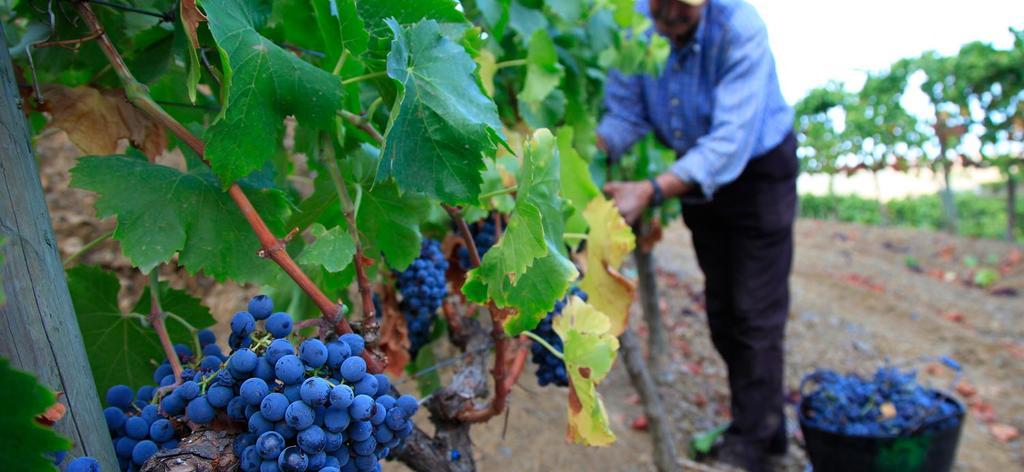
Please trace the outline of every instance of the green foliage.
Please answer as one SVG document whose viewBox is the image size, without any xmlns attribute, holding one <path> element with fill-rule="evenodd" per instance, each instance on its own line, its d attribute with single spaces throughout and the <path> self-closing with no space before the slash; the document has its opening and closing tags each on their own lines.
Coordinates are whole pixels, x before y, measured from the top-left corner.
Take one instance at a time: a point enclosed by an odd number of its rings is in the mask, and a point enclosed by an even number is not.
<svg viewBox="0 0 1024 472">
<path fill-rule="evenodd" d="M 77 266 L 67 271 L 68 285 L 98 391 L 102 396 L 109 387 L 118 384 L 130 385 L 133 389 L 153 383 L 152 373 L 156 365 L 166 358 L 157 335 L 148 323 L 146 317 L 149 313 L 151 300 L 149 286 L 145 289 L 132 310 L 126 314 L 118 308 L 119 281 L 114 274 L 89 266 Z M 172 342 L 195 344 L 192 328 L 199 329 L 213 325 L 214 321 L 208 309 L 196 299 L 179 290 L 172 289 L 165 283 L 160 283 L 160 303 L 166 316 L 165 323 Z"/>
<path fill-rule="evenodd" d="M 39 383 L 34 375 L 12 368 L 8 359 L 0 358 L 0 380 L 4 386 L 0 391 L 0 400 L 7 410 L 0 417 L 0 430 L 4 431 L 4 439 L 0 443 L 0 470 L 54 470 L 52 459 L 45 456 L 50 453 L 69 450 L 72 446 L 71 441 L 59 435 L 51 428 L 42 425 L 35 419 L 57 401 L 55 393 Z"/>
<path fill-rule="evenodd" d="M 395 20 L 387 20 L 396 38 L 388 58 L 387 74 L 399 83 L 399 92 L 387 130 L 380 171 L 383 176 L 394 176 L 400 187 L 406 190 L 425 193 L 450 203 L 469 203 L 475 201 L 479 191 L 485 154 L 493 155 L 502 139 L 499 134 L 501 127 L 494 104 L 481 91 L 473 75 L 476 64 L 460 45 L 443 36 L 438 23 L 428 19 L 404 30 Z"/>
<path fill-rule="evenodd" d="M 272 263 L 257 256 L 259 242 L 229 196 L 221 191 L 219 183 L 209 170 L 200 168 L 184 173 L 172 168 L 150 163 L 141 158 L 125 156 L 81 158 L 72 171 L 72 186 L 98 193 L 96 208 L 99 217 L 117 216 L 119 222 L 113 237 L 121 243 L 122 252 L 145 273 L 178 254 L 178 262 L 194 275 L 201 271 L 219 280 L 258 281 L 266 280 L 276 269 Z M 242 187 L 274 234 L 281 234 L 289 209 L 282 192 L 242 181 Z"/>
<path fill-rule="evenodd" d="M 956 194 L 956 204 L 959 211 L 959 233 L 964 236 L 994 239 L 1002 239 L 1005 235 L 1006 221 L 1005 198 L 980 196 L 969 194 Z M 800 200 L 801 216 L 806 218 L 829 219 L 873 225 L 882 224 L 877 201 L 854 196 L 825 196 L 801 195 Z M 945 217 L 939 196 L 920 196 L 916 197 L 887 201 L 886 206 L 889 213 L 889 223 L 898 226 L 905 226 L 935 231 L 943 228 Z M 1018 200 L 1018 222 L 1024 221 L 1024 197 Z M 1024 241 L 1024 225 L 1017 228 L 1015 233 L 1018 241 Z"/>
<path fill-rule="evenodd" d="M 282 49 L 257 31 L 254 24 L 255 3 L 242 0 L 208 0 L 203 3 L 210 29 L 221 53 L 224 68 L 222 96 L 224 100 L 222 111 L 216 122 L 206 132 L 206 156 L 225 187 L 262 168 L 280 142 L 284 127 L 282 121 L 285 116 L 294 115 L 303 126 L 322 129 L 333 128 L 333 119 L 342 103 L 341 79 L 317 68 Z"/>
</svg>

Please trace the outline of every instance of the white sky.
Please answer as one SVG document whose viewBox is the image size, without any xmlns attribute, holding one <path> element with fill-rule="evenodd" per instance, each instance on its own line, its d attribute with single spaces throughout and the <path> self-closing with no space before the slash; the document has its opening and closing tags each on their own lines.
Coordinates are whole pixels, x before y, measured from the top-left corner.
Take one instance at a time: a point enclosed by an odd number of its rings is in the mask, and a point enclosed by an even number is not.
<svg viewBox="0 0 1024 472">
<path fill-rule="evenodd" d="M 863 71 L 883 69 L 900 58 L 915 56 L 932 48 L 944 54 L 955 54 L 962 44 L 976 40 L 991 42 L 1002 49 L 1013 44 L 1008 27 L 1024 28 L 1024 0 L 971 0 L 967 1 L 935 0 L 747 0 L 755 6 L 767 24 L 772 50 L 775 55 L 783 92 L 788 102 L 795 103 L 811 89 L 833 80 L 845 80 L 856 91 L 863 82 Z"/>
</svg>

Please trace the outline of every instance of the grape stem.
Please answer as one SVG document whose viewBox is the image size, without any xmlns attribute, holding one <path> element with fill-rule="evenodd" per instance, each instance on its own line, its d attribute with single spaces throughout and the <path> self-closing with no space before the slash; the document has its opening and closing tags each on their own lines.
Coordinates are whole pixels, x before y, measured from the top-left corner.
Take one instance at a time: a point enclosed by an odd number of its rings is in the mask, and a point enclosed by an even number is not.
<svg viewBox="0 0 1024 472">
<path fill-rule="evenodd" d="M 353 332 L 343 315 L 343 305 L 332 301 L 324 294 L 300 268 L 280 244 L 280 240 L 274 236 L 243 191 L 237 184 L 232 184 L 228 192 L 253 230 L 263 249 L 263 254 L 283 269 L 303 290 L 314 302 L 327 320 L 333 323 L 337 332 L 342 333 Z M 124 87 L 127 99 L 152 119 L 168 128 L 172 133 L 197 153 L 204 163 L 211 164 L 205 157 L 205 144 L 159 106 L 150 96 L 145 86 L 138 82 L 131 73 L 122 57 L 108 36 L 103 31 L 101 24 L 87 2 L 75 3 L 75 7 L 92 33 L 100 33 L 96 40 Z M 371 372 L 378 373 L 384 369 L 372 353 L 364 351 L 364 357 Z"/>
<path fill-rule="evenodd" d="M 114 231 L 112 230 L 101 235 L 95 239 L 84 245 L 81 249 L 64 260 L 62 264 L 65 269 L 67 269 L 71 263 L 95 247 L 113 236 Z"/>
<path fill-rule="evenodd" d="M 342 85 L 345 85 L 375 78 L 382 77 L 386 75 L 386 71 L 379 71 L 371 73 L 346 79 L 342 81 Z"/>
<path fill-rule="evenodd" d="M 164 352 L 171 366 L 175 381 L 173 385 L 176 386 L 182 384 L 182 366 L 173 345 L 171 341 L 164 322 L 164 314 L 161 305 L 159 293 L 160 293 L 158 268 L 153 268 L 149 274 L 149 284 L 151 299 L 150 311 L 148 320 L 157 334 Z"/>
<path fill-rule="evenodd" d="M 358 288 L 361 297 L 362 319 L 362 335 L 367 345 L 375 352 L 380 340 L 379 329 L 375 308 L 372 297 L 372 291 L 365 267 L 368 263 L 365 257 L 356 224 L 354 206 L 348 192 L 346 184 L 338 166 L 333 143 L 328 133 L 322 132 L 320 145 L 318 154 L 322 163 L 327 169 L 342 207 L 342 211 L 355 247 L 353 262 L 355 268 Z"/>
<path fill-rule="evenodd" d="M 346 110 L 339 110 L 338 115 L 366 133 L 380 145 L 384 145 L 385 139 L 368 120 L 361 116 Z"/>
<path fill-rule="evenodd" d="M 503 68 L 510 67 L 522 66 L 527 64 L 527 59 L 516 59 L 510 60 L 495 63 L 495 69 L 499 70 Z"/>
<path fill-rule="evenodd" d="M 545 348 L 553 355 L 564 362 L 564 358 L 563 354 L 542 338 L 538 335 L 530 331 L 524 331 L 523 334 L 524 335 Z"/>
<path fill-rule="evenodd" d="M 509 187 L 505 187 L 489 192 L 483 193 L 478 196 L 479 200 L 484 200 L 495 197 L 499 196 L 513 193 L 517 191 L 518 187 L 517 184 Z"/>
</svg>

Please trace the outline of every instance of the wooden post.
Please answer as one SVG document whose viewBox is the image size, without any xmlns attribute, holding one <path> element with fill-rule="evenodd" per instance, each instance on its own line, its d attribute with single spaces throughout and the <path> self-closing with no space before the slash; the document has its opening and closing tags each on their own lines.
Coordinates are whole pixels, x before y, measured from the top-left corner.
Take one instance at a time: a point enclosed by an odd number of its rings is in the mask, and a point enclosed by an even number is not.
<svg viewBox="0 0 1024 472">
<path fill-rule="evenodd" d="M 619 337 L 621 357 L 633 384 L 641 398 L 648 421 L 654 450 L 654 461 L 658 472 L 671 472 L 681 470 L 676 451 L 672 421 L 664 407 L 655 382 L 645 363 L 639 341 L 631 328 L 627 328 Z"/>
<path fill-rule="evenodd" d="M 668 356 L 668 344 L 666 330 L 663 324 L 659 304 L 655 262 L 653 258 L 653 253 L 644 251 L 640 246 L 634 250 L 634 259 L 637 267 L 638 295 L 648 332 L 648 349 L 647 364 L 656 377 L 661 376 L 665 361 Z"/>
<path fill-rule="evenodd" d="M 0 158 L 0 234 L 8 240 L 2 248 L 4 259 L 0 272 L 7 298 L 6 304 L 0 308 L 0 355 L 9 359 L 14 367 L 35 374 L 42 384 L 65 395 L 62 400 L 68 406 L 67 415 L 54 427 L 74 442 L 71 457 L 88 455 L 97 459 L 105 470 L 118 470 L 118 466 L 73 308 L 33 153 L 28 129 L 2 26 L 0 25 Z"/>
</svg>

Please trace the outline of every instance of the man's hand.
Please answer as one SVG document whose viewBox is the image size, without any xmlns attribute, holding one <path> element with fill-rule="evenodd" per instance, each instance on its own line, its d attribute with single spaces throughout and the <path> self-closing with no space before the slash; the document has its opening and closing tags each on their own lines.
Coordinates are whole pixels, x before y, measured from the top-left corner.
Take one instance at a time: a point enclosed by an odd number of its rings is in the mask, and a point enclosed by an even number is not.
<svg viewBox="0 0 1024 472">
<path fill-rule="evenodd" d="M 653 200 L 654 189 L 649 181 L 640 181 L 638 182 L 608 182 L 604 187 L 604 192 L 613 199 L 623 217 L 629 225 L 633 225 Z M 661 188 L 665 200 L 680 196 L 694 189 L 694 185 L 683 180 L 671 173 L 667 172 L 658 176 L 656 180 Z"/>
<path fill-rule="evenodd" d="M 649 181 L 641 181 L 639 182 L 608 182 L 604 187 L 604 192 L 610 196 L 614 201 L 627 224 L 631 225 L 638 220 L 650 203 L 652 199 L 654 191 L 653 187 Z"/>
</svg>

